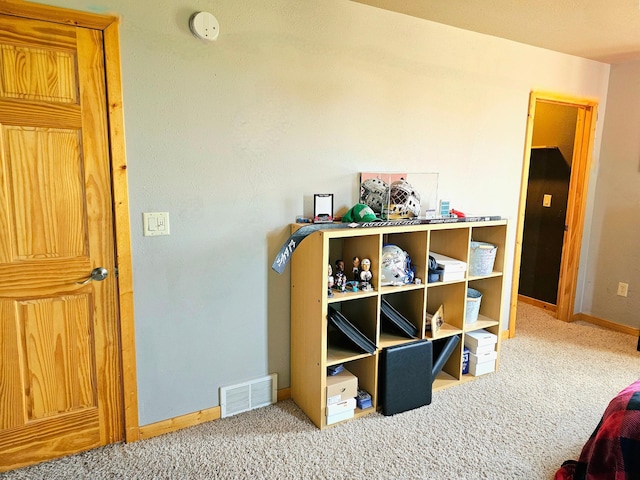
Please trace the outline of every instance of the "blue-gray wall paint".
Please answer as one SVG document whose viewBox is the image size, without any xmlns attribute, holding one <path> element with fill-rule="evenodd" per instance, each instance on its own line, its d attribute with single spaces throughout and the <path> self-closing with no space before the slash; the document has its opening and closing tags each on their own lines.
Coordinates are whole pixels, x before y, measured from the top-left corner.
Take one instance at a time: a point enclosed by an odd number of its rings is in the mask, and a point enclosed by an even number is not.
<svg viewBox="0 0 640 480">
<path fill-rule="evenodd" d="M 607 65 L 400 15 L 345 0 L 191 0 L 130 1 L 51 0 L 40 3 L 121 16 L 120 35 L 130 199 L 140 420 L 141 426 L 218 405 L 218 387 L 278 372 L 280 389 L 289 386 L 289 272 L 278 277 L 269 266 L 296 215 L 309 212 L 309 198 L 315 193 L 334 193 L 336 210 L 343 211 L 357 199 L 358 171 L 439 172 L 439 197 L 449 199 L 453 207 L 466 212 L 498 214 L 510 218 L 507 286 L 511 278 L 529 94 L 533 88 L 601 99 L 602 112 L 606 98 L 609 70 Z M 187 25 L 191 13 L 206 10 L 214 14 L 221 25 L 218 41 L 209 44 L 192 36 Z M 142 212 L 169 211 L 171 236 L 142 237 Z"/>
</svg>

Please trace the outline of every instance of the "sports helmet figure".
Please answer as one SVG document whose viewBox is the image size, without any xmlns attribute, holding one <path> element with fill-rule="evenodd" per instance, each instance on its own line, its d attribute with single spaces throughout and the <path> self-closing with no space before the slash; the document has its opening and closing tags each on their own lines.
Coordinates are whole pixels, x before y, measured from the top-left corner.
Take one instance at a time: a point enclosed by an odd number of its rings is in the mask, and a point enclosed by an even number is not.
<svg viewBox="0 0 640 480">
<path fill-rule="evenodd" d="M 393 216 L 402 217 L 418 217 L 421 209 L 421 199 L 419 193 L 415 191 L 410 183 L 403 179 L 391 183 L 390 192 L 390 207 L 389 214 Z"/>
<path fill-rule="evenodd" d="M 383 207 L 387 204 L 389 192 L 389 187 L 384 181 L 378 178 L 370 178 L 361 183 L 361 202 L 369 206 L 374 212 L 378 214 L 382 213 Z"/>
<path fill-rule="evenodd" d="M 406 251 L 405 251 L 398 246 L 393 244 L 388 244 L 383 246 L 381 258 L 381 272 L 380 285 L 403 285 L 411 282 L 413 278 L 412 272 L 409 267 L 410 259 Z"/>
</svg>

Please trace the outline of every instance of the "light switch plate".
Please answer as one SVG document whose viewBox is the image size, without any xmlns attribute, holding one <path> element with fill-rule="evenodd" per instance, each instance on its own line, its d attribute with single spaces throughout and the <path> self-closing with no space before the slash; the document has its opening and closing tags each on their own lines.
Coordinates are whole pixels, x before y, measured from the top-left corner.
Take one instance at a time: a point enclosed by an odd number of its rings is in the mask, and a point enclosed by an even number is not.
<svg viewBox="0 0 640 480">
<path fill-rule="evenodd" d="M 170 234 L 169 217 L 169 212 L 143 212 L 143 230 L 144 236 L 151 236 L 168 235 Z"/>
</svg>

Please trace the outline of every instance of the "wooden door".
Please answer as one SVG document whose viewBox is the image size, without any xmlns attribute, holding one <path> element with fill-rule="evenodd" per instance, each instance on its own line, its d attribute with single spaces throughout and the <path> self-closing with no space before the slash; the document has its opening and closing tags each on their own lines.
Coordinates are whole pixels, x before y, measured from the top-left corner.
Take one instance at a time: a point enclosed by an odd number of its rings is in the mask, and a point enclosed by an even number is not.
<svg viewBox="0 0 640 480">
<path fill-rule="evenodd" d="M 122 394 L 111 188 L 102 31 L 0 15 L 0 472 L 121 440 L 123 436 Z M 97 266 L 109 271 L 106 280 L 81 284 Z"/>
</svg>

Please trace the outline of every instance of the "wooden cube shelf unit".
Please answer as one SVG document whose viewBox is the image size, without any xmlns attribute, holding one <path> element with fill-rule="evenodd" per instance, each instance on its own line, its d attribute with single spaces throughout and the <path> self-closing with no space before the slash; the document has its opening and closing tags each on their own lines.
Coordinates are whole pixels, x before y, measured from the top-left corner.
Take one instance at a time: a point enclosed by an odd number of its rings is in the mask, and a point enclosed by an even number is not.
<svg viewBox="0 0 640 480">
<path fill-rule="evenodd" d="M 327 428 L 327 410 L 326 383 L 327 367 L 341 364 L 358 378 L 359 389 L 365 390 L 372 396 L 372 406 L 364 410 L 356 409 L 354 418 L 376 411 L 378 407 L 378 353 L 384 348 L 416 340 L 388 328 L 380 314 L 381 303 L 384 299 L 418 329 L 417 338 L 432 340 L 435 346 L 455 335 L 460 337 L 460 341 L 433 383 L 434 391 L 476 378 L 468 374 L 462 375 L 462 364 L 465 332 L 484 329 L 498 336 L 496 347 L 499 356 L 504 286 L 503 270 L 507 225 L 506 219 L 489 221 L 387 226 L 368 228 L 334 228 L 316 231 L 300 242 L 291 260 L 291 394 L 294 401 L 320 429 Z M 336 259 L 344 260 L 346 277 L 351 280 L 352 258 L 370 258 L 373 291 L 339 292 L 333 290 L 333 296 L 328 294 L 328 264 L 335 268 Z M 398 286 L 380 286 L 382 247 L 387 244 L 395 244 L 407 252 L 421 282 Z M 463 280 L 428 283 L 429 252 L 435 252 L 467 263 L 467 271 Z M 344 342 L 330 325 L 328 314 L 330 308 L 339 311 L 377 347 L 371 355 Z M 498 246 L 493 271 L 483 276 L 469 276 L 470 241 L 486 242 Z M 465 323 L 466 293 L 468 286 L 483 293 L 478 318 L 474 323 Z M 425 329 L 426 313 L 434 314 L 440 305 L 444 305 L 444 323 L 435 336 Z M 300 228 L 300 224 L 293 224 L 292 232 Z"/>
</svg>

